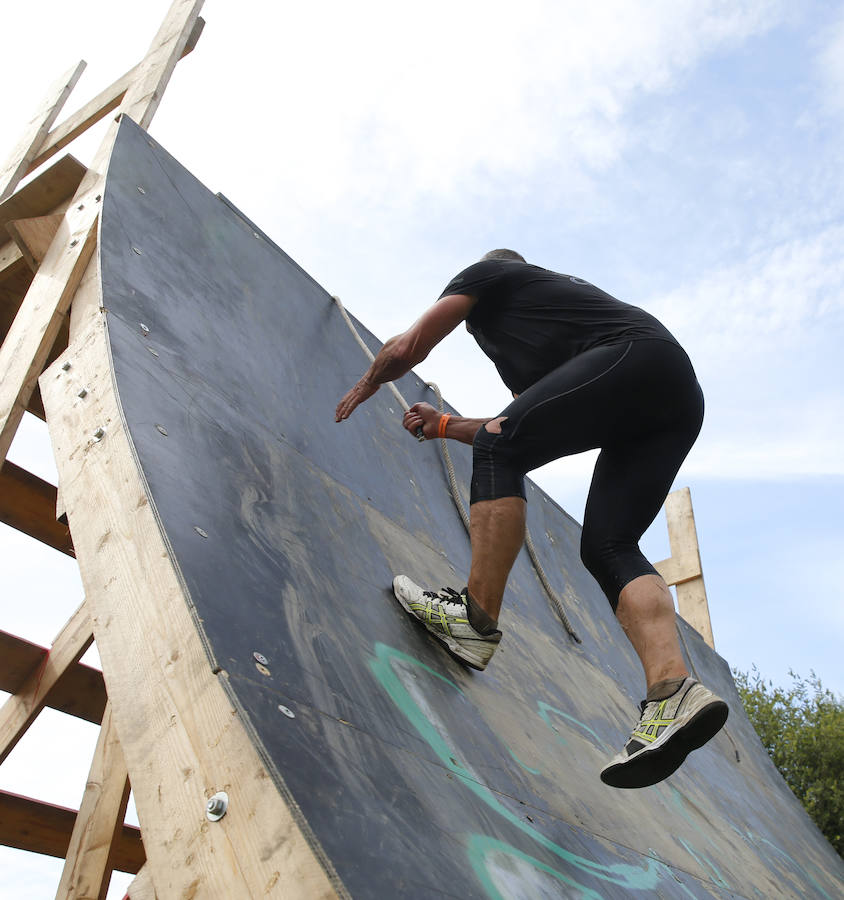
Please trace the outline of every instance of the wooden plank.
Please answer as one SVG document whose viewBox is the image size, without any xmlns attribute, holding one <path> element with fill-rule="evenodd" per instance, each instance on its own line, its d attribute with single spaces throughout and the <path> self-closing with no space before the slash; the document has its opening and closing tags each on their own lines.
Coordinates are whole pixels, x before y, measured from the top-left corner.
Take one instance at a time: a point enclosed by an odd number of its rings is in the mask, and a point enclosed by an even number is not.
<svg viewBox="0 0 844 900">
<path fill-rule="evenodd" d="M 84 403 L 73 403 L 72 384 L 59 359 L 40 379 L 70 522 L 121 745 L 126 759 L 153 879 L 161 896 L 204 895 L 226 897 L 261 896 L 279 890 L 290 900 L 336 897 L 336 890 L 285 801 L 275 787 L 244 726 L 219 681 L 225 674 L 212 671 L 179 578 L 162 536 L 121 419 L 114 392 L 103 322 L 95 318 L 66 352 L 91 389 Z M 231 795 L 230 811 L 217 823 L 205 819 L 206 799 L 223 788 Z M 100 441 L 90 437 L 98 426 L 105 430 Z"/>
<path fill-rule="evenodd" d="M 93 641 L 90 618 L 84 602 L 58 635 L 50 651 L 39 668 L 30 675 L 17 693 L 9 697 L 0 710 L 0 765 L 4 761 L 45 705 L 47 698 L 61 677 L 70 668 L 77 663 Z"/>
<path fill-rule="evenodd" d="M 21 251 L 23 257 L 33 272 L 37 272 L 41 262 L 44 258 L 63 218 L 62 213 L 32 218 L 14 220 L 6 224 L 6 229 Z"/>
<path fill-rule="evenodd" d="M 56 236 L 36 276 L 0 349 L 0 465 L 5 459 L 21 418 L 33 394 L 39 374 L 43 371 L 77 287 L 95 247 L 98 203 L 102 193 L 101 171 L 105 169 L 117 129 L 116 121 L 106 135 L 76 193 Z M 136 80 L 127 89 L 119 110 L 147 127 L 157 109 L 169 79 L 193 32 L 203 0 L 174 0 L 144 60 L 138 67 Z"/>
<path fill-rule="evenodd" d="M 68 527 L 56 521 L 57 490 L 55 486 L 7 460 L 0 471 L 0 521 L 68 555 L 74 556 L 72 542 Z"/>
<path fill-rule="evenodd" d="M 204 0 L 174 0 L 144 59 L 137 68 L 137 76 L 128 89 L 119 109 L 135 121 L 143 128 L 147 129 L 160 103 L 169 80 L 176 65 L 190 43 Z"/>
<path fill-rule="evenodd" d="M 63 676 L 59 678 L 52 691 L 46 696 L 45 705 L 56 710 L 100 725 L 107 699 L 102 672 L 81 663 L 69 667 Z M 6 632 L 0 631 L 0 690 L 12 694 L 20 693 L 30 675 L 40 670 L 48 653 L 47 649 Z"/>
<path fill-rule="evenodd" d="M 39 801 L 0 790 L 0 845 L 59 858 L 66 857 L 77 813 L 71 809 Z M 139 872 L 144 865 L 145 857 L 140 831 L 137 827 L 123 824 L 113 858 L 114 869 L 132 874 Z"/>
<path fill-rule="evenodd" d="M 112 870 L 110 861 L 121 832 L 130 790 L 126 765 L 114 727 L 111 707 L 107 705 L 86 786 L 73 829 L 56 898 L 93 898 L 104 900 L 107 892 Z"/>
<path fill-rule="evenodd" d="M 66 155 L 0 204 L 0 226 L 17 219 L 41 216 L 55 212 L 74 197 L 87 171 L 86 167 L 71 155 Z"/>
<path fill-rule="evenodd" d="M 715 648 L 700 558 L 699 547 L 691 499 L 690 491 L 687 487 L 669 494 L 665 506 L 672 557 L 677 560 L 683 577 L 676 582 L 678 609 L 681 616 L 699 632 L 709 646 Z"/>
<path fill-rule="evenodd" d="M 4 339 L 10 328 L 12 323 L 33 280 L 33 272 L 27 264 L 18 246 L 10 240 L 0 248 L 0 339 Z"/>
<path fill-rule="evenodd" d="M 29 171 L 33 171 L 96 123 L 120 106 L 129 87 L 139 76 L 140 63 L 118 79 L 79 110 L 59 125 L 45 137 L 37 155 L 30 164 Z M 182 54 L 182 58 L 190 53 L 196 46 L 205 24 L 203 19 L 197 18 Z"/>
<path fill-rule="evenodd" d="M 28 124 L 18 144 L 0 170 L 0 201 L 13 193 L 19 181 L 25 174 L 73 88 L 76 84 L 86 65 L 85 61 L 81 61 L 69 70 L 50 88 L 42 104 Z"/>
<path fill-rule="evenodd" d="M 0 464 L 5 459 L 18 425 L 51 352 L 76 289 L 96 245 L 96 227 L 98 204 L 93 196 L 85 196 L 83 201 L 70 207 L 0 349 Z M 92 178 L 92 187 L 97 190 L 100 183 L 99 178 Z"/>
<path fill-rule="evenodd" d="M 158 900 L 152 880 L 151 871 L 149 865 L 144 865 L 129 886 L 125 900 Z"/>
</svg>

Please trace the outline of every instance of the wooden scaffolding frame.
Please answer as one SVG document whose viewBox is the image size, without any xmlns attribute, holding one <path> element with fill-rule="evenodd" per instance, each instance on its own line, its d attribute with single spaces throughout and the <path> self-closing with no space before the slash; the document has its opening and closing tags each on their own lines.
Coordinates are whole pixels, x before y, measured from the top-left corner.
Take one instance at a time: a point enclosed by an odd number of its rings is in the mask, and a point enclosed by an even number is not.
<svg viewBox="0 0 844 900">
<path fill-rule="evenodd" d="M 114 868 L 136 874 L 128 895 L 135 899 L 176 896 L 327 898 L 340 894 L 297 824 L 289 802 L 268 786 L 271 778 L 219 682 L 227 673 L 212 671 L 183 599 L 180 582 L 151 511 L 113 391 L 105 337 L 97 258 L 97 226 L 107 163 L 121 116 L 127 115 L 147 129 L 177 62 L 194 48 L 204 25 L 199 13 L 203 0 L 175 0 L 143 60 L 74 114 L 52 127 L 86 64 L 72 68 L 51 89 L 0 174 L 0 520 L 79 562 L 86 598 L 48 650 L 0 631 L 0 688 L 11 695 L 0 711 L 0 764 L 46 706 L 100 725 L 100 735 L 78 812 L 0 791 L 0 844 L 65 858 L 58 897 L 104 897 Z M 713 645 L 690 496 L 688 488 L 670 495 L 666 507 L 672 556 L 657 566 L 668 582 L 677 585 L 680 613 Z M 59 489 L 5 459 L 25 410 L 47 421 L 59 473 Z M 89 168 L 66 155 L 18 190 L 19 183 L 109 112 L 116 114 Z M 206 815 L 206 800 L 221 790 L 234 794 L 229 814 L 212 826 Z M 135 791 L 141 830 L 123 823 L 131 783 Z M 79 663 L 95 639 L 103 664 L 103 673 Z"/>
</svg>

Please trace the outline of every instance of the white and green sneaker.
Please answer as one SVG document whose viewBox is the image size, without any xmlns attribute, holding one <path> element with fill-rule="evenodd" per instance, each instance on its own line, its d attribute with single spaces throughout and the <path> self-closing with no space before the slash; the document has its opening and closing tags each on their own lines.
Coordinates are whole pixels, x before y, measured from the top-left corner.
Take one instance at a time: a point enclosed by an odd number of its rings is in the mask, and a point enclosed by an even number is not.
<svg viewBox="0 0 844 900">
<path fill-rule="evenodd" d="M 501 631 L 495 630 L 482 635 L 469 623 L 466 588 L 460 593 L 451 588 L 443 588 L 440 592 L 425 591 L 406 576 L 400 575 L 393 579 L 394 594 L 403 608 L 425 626 L 427 630 L 444 644 L 450 652 L 467 665 L 480 671 L 484 670 L 501 640 Z"/>
<path fill-rule="evenodd" d="M 728 715 L 728 705 L 694 678 L 687 677 L 675 693 L 666 699 L 641 702 L 642 715 L 624 748 L 600 773 L 601 780 L 612 787 L 623 788 L 640 788 L 660 782 L 677 770 L 690 752 L 702 746 L 714 736 L 725 723 Z"/>
</svg>

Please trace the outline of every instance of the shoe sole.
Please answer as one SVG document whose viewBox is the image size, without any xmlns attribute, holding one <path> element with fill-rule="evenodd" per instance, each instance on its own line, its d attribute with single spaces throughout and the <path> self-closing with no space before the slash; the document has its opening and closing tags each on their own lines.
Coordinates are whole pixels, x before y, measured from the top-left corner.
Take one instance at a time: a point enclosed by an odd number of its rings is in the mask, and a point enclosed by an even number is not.
<svg viewBox="0 0 844 900">
<path fill-rule="evenodd" d="M 394 595 L 404 610 L 420 625 L 446 647 L 450 654 L 462 663 L 478 671 L 484 671 L 487 663 L 478 661 L 477 657 L 467 657 L 465 648 L 456 640 L 440 632 L 418 617 L 396 588 L 396 578 L 393 583 L 393 591 Z"/>
<path fill-rule="evenodd" d="M 691 719 L 667 736 L 664 744 L 645 748 L 626 761 L 608 767 L 601 772 L 601 780 L 611 787 L 632 789 L 650 786 L 667 778 L 679 768 L 690 753 L 704 745 L 717 734 L 726 722 L 729 710 L 724 700 L 716 699 L 699 709 Z"/>
</svg>

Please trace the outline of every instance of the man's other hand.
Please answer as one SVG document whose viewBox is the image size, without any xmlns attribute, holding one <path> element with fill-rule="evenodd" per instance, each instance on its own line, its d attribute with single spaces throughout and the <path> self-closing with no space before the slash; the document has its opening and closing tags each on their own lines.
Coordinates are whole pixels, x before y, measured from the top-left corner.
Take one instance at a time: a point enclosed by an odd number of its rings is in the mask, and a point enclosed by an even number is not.
<svg viewBox="0 0 844 900">
<path fill-rule="evenodd" d="M 335 413 L 335 421 L 340 422 L 348 418 L 357 407 L 376 393 L 381 385 L 371 383 L 362 378 L 346 393 L 337 406 Z"/>
</svg>

